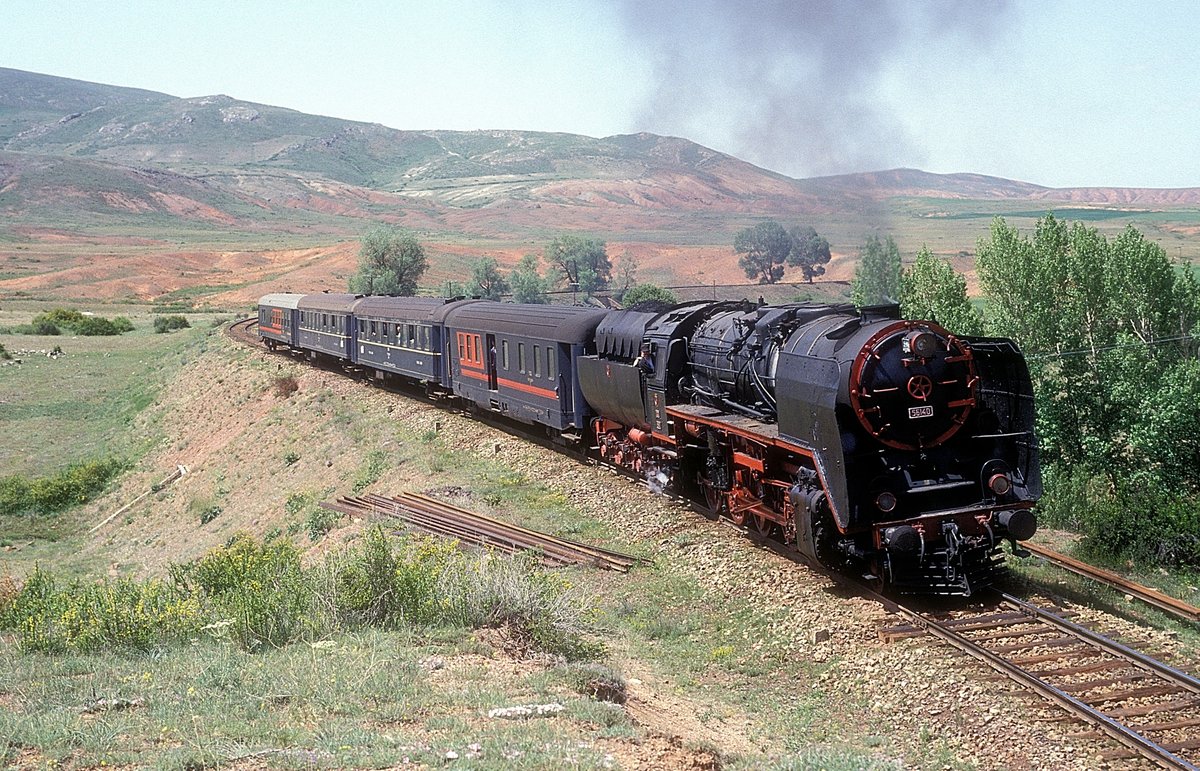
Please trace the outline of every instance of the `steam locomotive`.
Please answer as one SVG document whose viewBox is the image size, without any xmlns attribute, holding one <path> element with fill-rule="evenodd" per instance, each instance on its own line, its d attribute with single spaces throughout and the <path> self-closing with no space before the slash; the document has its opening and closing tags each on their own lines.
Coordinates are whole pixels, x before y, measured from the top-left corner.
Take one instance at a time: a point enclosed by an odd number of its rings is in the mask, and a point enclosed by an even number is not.
<svg viewBox="0 0 1200 771">
<path fill-rule="evenodd" d="M 991 585 L 1002 562 L 1001 543 L 1028 540 L 1037 529 L 1033 507 L 1042 492 L 1033 423 L 1033 390 L 1023 358 L 1011 340 L 959 337 L 932 322 L 902 319 L 895 304 L 857 310 L 848 305 L 693 302 L 667 307 L 611 311 L 592 308 L 419 298 L 276 294 L 259 300 L 259 335 L 272 350 L 281 343 L 311 358 L 332 357 L 382 380 L 397 378 L 525 424 L 540 426 L 555 439 L 585 446 L 607 462 L 644 476 L 653 489 L 687 495 L 712 513 L 779 540 L 826 567 L 852 573 L 898 593 L 967 595 Z"/>
</svg>

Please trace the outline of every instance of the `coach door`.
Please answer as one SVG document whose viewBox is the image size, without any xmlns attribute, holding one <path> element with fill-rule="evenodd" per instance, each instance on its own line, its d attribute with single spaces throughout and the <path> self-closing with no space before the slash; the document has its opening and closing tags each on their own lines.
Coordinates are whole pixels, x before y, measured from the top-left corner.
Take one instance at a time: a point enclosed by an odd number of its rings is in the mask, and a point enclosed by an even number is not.
<svg viewBox="0 0 1200 771">
<path fill-rule="evenodd" d="M 491 334 L 486 334 L 486 371 L 489 390 L 494 391 L 498 390 L 497 354 L 495 336 Z"/>
</svg>

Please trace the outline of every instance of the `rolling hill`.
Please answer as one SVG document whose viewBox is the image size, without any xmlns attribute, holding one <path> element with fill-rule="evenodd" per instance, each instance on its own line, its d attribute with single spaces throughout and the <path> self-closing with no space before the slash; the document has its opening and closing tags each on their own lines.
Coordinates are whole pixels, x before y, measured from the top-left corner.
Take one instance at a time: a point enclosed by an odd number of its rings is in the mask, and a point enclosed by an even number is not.
<svg viewBox="0 0 1200 771">
<path fill-rule="evenodd" d="M 595 138 L 568 134 L 520 131 L 414 131 L 312 115 L 220 95 L 188 98 L 0 68 L 0 293 L 154 297 L 183 291 L 194 277 L 218 290 L 236 283 L 194 267 L 183 277 L 139 284 L 105 281 L 105 291 L 66 278 L 82 262 L 99 256 L 136 274 L 147 259 L 167 270 L 184 255 L 237 253 L 286 255 L 326 247 L 343 256 L 310 280 L 327 286 L 353 267 L 351 241 L 374 221 L 397 223 L 417 230 L 435 253 L 431 281 L 460 277 L 469 258 L 486 253 L 510 263 L 562 231 L 581 231 L 608 240 L 611 253 L 638 257 L 644 277 L 671 283 L 743 282 L 729 246 L 734 231 L 763 217 L 812 224 L 830 239 L 836 256 L 829 275 L 844 279 L 852 270 L 852 255 L 866 232 L 887 231 L 912 252 L 922 243 L 968 264 L 973 245 L 994 215 L 1030 219 L 1050 209 L 1075 212 L 1115 229 L 1134 221 L 1191 258 L 1200 255 L 1200 190 L 1055 189 L 973 174 L 941 175 L 907 169 L 795 180 L 679 138 L 640 134 Z"/>
</svg>

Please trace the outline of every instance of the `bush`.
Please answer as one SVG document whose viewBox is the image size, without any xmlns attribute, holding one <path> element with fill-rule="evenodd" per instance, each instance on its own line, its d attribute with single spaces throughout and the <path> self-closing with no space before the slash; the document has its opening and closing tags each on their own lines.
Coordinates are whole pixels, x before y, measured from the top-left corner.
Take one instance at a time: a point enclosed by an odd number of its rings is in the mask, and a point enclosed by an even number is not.
<svg viewBox="0 0 1200 771">
<path fill-rule="evenodd" d="M 318 507 L 314 507 L 309 513 L 306 519 L 306 527 L 310 540 L 314 542 L 318 541 L 331 531 L 342 517 L 341 513 L 331 510 Z"/>
<path fill-rule="evenodd" d="M 181 315 L 170 315 L 168 316 L 159 316 L 154 319 L 154 329 L 156 333 L 166 333 L 177 329 L 190 328 L 191 325 L 185 317 Z"/>
<path fill-rule="evenodd" d="M 430 539 L 415 539 L 407 542 L 401 550 L 395 550 L 379 526 L 368 533 L 361 550 L 350 552 L 344 562 L 336 571 L 337 607 L 348 622 L 395 628 L 403 623 L 417 624 L 432 620 L 435 612 L 442 606 L 436 599 L 439 582 L 454 553 L 452 545 Z"/>
<path fill-rule="evenodd" d="M 16 475 L 0 478 L 0 512 L 12 514 L 22 513 L 32 508 L 32 502 L 29 496 L 29 482 L 23 477 Z"/>
<path fill-rule="evenodd" d="M 11 360 L 11 355 L 7 351 L 3 344 L 0 342 L 0 360 Z"/>
<path fill-rule="evenodd" d="M 116 320 L 110 320 L 101 316 L 87 315 L 75 310 L 59 308 L 36 316 L 30 326 L 38 331 L 33 334 L 59 334 L 59 328 L 69 329 L 81 336 L 114 336 L 134 328 L 127 318 L 118 317 L 120 323 Z"/>
<path fill-rule="evenodd" d="M 171 567 L 173 582 L 184 591 L 200 590 L 212 602 L 212 612 L 218 617 L 232 622 L 229 631 L 232 639 L 247 650 L 258 650 L 265 644 L 278 647 L 299 638 L 325 631 L 314 611 L 313 593 L 301 567 L 299 552 L 289 541 L 260 544 L 246 533 L 235 535 L 226 546 L 217 548 L 196 562 Z"/>
<path fill-rule="evenodd" d="M 508 626 L 532 646 L 571 660 L 593 658 L 601 652 L 600 646 L 582 639 L 583 625 L 579 599 L 568 591 L 569 587 L 558 575 L 536 569 L 533 555 L 520 555 L 506 560 L 483 554 L 479 557 L 462 559 L 450 563 L 440 577 L 438 591 L 445 606 L 442 612 L 446 620 L 473 627 Z"/>
<path fill-rule="evenodd" d="M 72 465 L 57 475 L 29 480 L 20 476 L 11 476 L 0 479 L 0 512 L 11 514 L 28 513 L 48 514 L 61 511 L 94 498 L 124 467 L 124 462 L 115 458 Z"/>
<path fill-rule="evenodd" d="M 60 328 L 52 322 L 38 316 L 29 324 L 13 326 L 10 331 L 16 334 L 20 334 L 46 336 L 56 336 L 61 334 Z"/>
<path fill-rule="evenodd" d="M 114 323 L 110 320 L 102 317 L 90 316 L 83 319 L 84 320 L 74 327 L 74 331 L 81 336 L 112 336 L 119 335 L 120 331 Z"/>
<path fill-rule="evenodd" d="M 1078 469 L 1063 472 L 1054 465 L 1047 469 L 1047 494 L 1040 500 L 1038 511 L 1044 523 L 1073 530 L 1086 536 L 1083 543 L 1085 552 L 1098 557 L 1143 559 L 1157 563 L 1195 566 L 1200 563 L 1200 503 L 1194 496 L 1167 491 L 1124 478 L 1115 483 L 1105 475 Z"/>
<path fill-rule="evenodd" d="M 203 623 L 201 600 L 192 593 L 182 592 L 175 585 L 156 580 L 140 582 L 127 579 L 106 580 L 97 584 L 87 584 L 77 581 L 60 588 L 52 574 L 37 567 L 0 616 L 3 626 L 16 629 L 21 650 L 42 652 L 91 651 L 114 648 L 147 650 L 166 640 L 183 639 L 199 630 Z"/>
<path fill-rule="evenodd" d="M 528 644 L 572 659 L 594 655 L 600 649 L 582 639 L 582 606 L 558 576 L 543 571 L 533 559 L 464 555 L 451 542 L 422 538 L 391 542 L 380 527 L 373 529 L 359 546 L 328 557 L 323 563 L 305 570 L 295 545 L 283 539 L 263 544 L 243 533 L 197 560 L 169 567 L 170 581 L 114 579 L 92 584 L 73 582 L 61 588 L 51 572 L 36 568 L 18 591 L 13 581 L 0 582 L 0 628 L 15 630 L 22 650 L 54 652 L 111 649 L 147 649 L 165 641 L 185 640 L 206 629 L 220 628 L 229 640 L 250 651 L 321 636 L 342 626 L 394 628 L 419 625 L 507 626 Z M 619 676 L 598 671 L 588 674 L 580 688 L 616 694 L 621 690 Z"/>
</svg>

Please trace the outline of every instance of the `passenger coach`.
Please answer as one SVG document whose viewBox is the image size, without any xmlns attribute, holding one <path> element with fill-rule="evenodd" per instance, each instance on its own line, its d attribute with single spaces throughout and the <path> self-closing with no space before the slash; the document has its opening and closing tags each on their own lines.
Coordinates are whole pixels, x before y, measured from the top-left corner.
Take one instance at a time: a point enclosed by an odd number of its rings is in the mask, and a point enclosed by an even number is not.
<svg viewBox="0 0 1200 771">
<path fill-rule="evenodd" d="M 288 293 L 277 293 L 264 296 L 259 300 L 258 327 L 260 336 L 271 350 L 275 349 L 279 343 L 292 347 L 297 347 L 298 321 L 298 304 L 305 295 Z"/>
<path fill-rule="evenodd" d="M 377 380 L 391 375 L 418 381 L 428 385 L 445 383 L 442 328 L 434 316 L 447 305 L 447 301 L 439 298 L 368 296 L 357 301 L 352 308 L 356 325 L 357 347 L 353 361 L 363 367 L 374 369 Z"/>
<path fill-rule="evenodd" d="M 317 352 L 341 359 L 350 360 L 355 349 L 355 326 L 351 323 L 353 306 L 362 296 L 340 293 L 305 294 L 298 302 L 299 324 L 298 345 L 310 352 L 310 357 Z"/>
<path fill-rule="evenodd" d="M 577 359 L 594 347 L 594 330 L 607 314 L 607 310 L 574 306 L 524 305 L 490 302 L 471 302 L 448 305 L 443 317 L 451 363 L 449 370 L 455 393 L 478 406 L 526 423 L 542 424 L 557 433 L 582 431 L 590 412 L 575 375 Z"/>
</svg>

